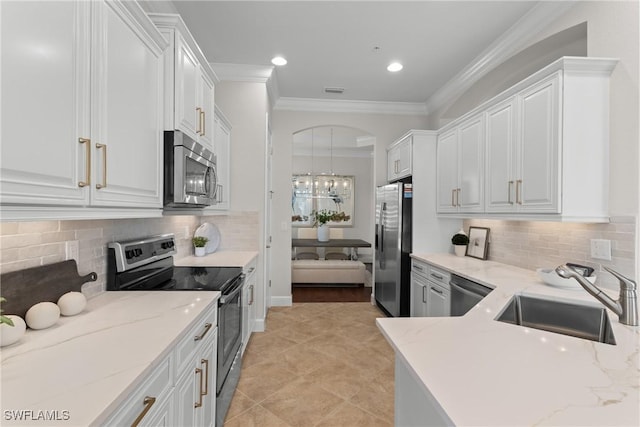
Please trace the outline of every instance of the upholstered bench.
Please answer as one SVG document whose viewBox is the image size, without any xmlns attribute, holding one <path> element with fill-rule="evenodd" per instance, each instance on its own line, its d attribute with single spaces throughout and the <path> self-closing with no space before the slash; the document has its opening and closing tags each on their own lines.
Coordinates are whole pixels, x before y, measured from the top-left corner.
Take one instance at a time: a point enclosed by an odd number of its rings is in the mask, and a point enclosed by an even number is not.
<svg viewBox="0 0 640 427">
<path fill-rule="evenodd" d="M 343 260 L 292 260 L 292 283 L 297 284 L 364 284 L 366 281 L 366 271 L 365 266 L 361 261 Z"/>
</svg>

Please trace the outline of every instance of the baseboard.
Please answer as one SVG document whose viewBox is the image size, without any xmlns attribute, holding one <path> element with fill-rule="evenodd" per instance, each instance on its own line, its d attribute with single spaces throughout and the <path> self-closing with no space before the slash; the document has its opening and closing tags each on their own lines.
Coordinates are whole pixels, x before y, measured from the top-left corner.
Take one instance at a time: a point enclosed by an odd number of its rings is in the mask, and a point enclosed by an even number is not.
<svg viewBox="0 0 640 427">
<path fill-rule="evenodd" d="M 283 296 L 285 297 L 277 296 L 272 296 L 271 298 L 271 302 L 270 306 L 272 307 L 281 306 L 292 306 L 292 296 Z"/>
<path fill-rule="evenodd" d="M 255 319 L 253 332 L 264 332 L 265 330 L 265 320 L 264 318 L 262 319 Z"/>
</svg>

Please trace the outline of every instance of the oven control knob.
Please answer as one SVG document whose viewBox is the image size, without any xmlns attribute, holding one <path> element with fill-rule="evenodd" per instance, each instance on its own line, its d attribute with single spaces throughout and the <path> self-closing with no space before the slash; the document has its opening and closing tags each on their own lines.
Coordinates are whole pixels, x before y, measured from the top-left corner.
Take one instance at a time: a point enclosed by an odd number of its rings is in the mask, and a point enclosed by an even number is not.
<svg viewBox="0 0 640 427">
<path fill-rule="evenodd" d="M 135 252 L 135 256 L 140 256 L 142 254 L 142 250 L 138 248 L 134 250 Z"/>
<path fill-rule="evenodd" d="M 130 259 L 134 257 L 134 255 L 133 250 L 126 250 L 125 253 L 126 259 Z"/>
</svg>

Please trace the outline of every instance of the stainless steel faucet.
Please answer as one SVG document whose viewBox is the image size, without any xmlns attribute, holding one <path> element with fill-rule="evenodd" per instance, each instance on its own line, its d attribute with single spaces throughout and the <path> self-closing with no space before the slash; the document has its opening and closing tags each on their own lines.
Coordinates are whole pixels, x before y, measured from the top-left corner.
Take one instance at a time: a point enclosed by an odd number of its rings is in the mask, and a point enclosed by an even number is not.
<svg viewBox="0 0 640 427">
<path fill-rule="evenodd" d="M 620 283 L 620 296 L 618 301 L 614 300 L 597 287 L 588 281 L 580 274 L 566 265 L 562 265 L 555 269 L 556 273 L 564 278 L 572 278 L 578 281 L 585 290 L 608 308 L 615 312 L 619 317 L 620 323 L 632 326 L 638 326 L 637 287 L 636 282 L 625 277 L 619 273 L 604 266 L 602 267 L 617 278 Z"/>
</svg>

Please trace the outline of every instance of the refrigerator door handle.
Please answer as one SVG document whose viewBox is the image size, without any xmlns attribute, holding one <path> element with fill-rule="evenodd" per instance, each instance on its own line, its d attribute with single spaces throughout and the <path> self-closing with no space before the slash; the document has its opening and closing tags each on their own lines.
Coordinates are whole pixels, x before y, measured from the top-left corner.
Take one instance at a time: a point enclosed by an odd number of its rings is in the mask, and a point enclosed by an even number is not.
<svg viewBox="0 0 640 427">
<path fill-rule="evenodd" d="M 384 222 L 384 213 L 386 209 L 386 202 L 383 202 L 381 205 L 379 222 L 380 226 L 379 243 L 379 252 L 380 256 L 379 263 L 381 269 L 385 269 L 384 254 L 384 235 L 385 231 Z"/>
</svg>

